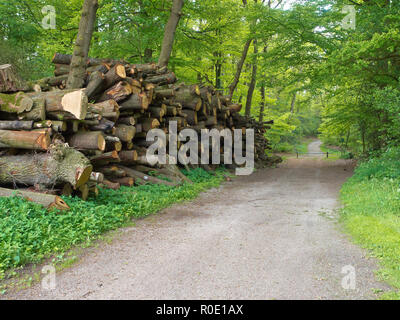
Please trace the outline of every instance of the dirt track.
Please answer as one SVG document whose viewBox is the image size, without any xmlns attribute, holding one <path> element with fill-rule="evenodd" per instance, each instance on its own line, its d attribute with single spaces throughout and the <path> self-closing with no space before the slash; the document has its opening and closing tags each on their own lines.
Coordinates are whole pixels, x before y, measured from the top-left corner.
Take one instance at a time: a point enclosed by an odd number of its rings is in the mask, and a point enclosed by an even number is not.
<svg viewBox="0 0 400 320">
<path fill-rule="evenodd" d="M 291 159 L 276 169 L 261 170 L 249 177 L 240 177 L 224 185 L 218 193 L 212 190 L 204 194 L 194 202 L 175 206 L 140 222 L 134 227 L 122 230 L 121 235 L 110 244 L 103 243 L 97 248 L 91 248 L 78 264 L 57 275 L 57 289 L 53 291 L 42 291 L 40 284 L 14 295 L 6 295 L 10 299 L 334 299 L 370 299 L 375 298 L 372 288 L 386 289 L 384 285 L 375 280 L 373 272 L 376 268 L 375 261 L 365 258 L 365 252 L 352 244 L 340 230 L 335 210 L 338 206 L 337 197 L 341 185 L 351 174 L 351 166 L 343 161 L 332 162 L 321 159 Z M 342 267 L 352 265 L 356 271 L 356 290 L 346 290 L 341 287 Z"/>
</svg>

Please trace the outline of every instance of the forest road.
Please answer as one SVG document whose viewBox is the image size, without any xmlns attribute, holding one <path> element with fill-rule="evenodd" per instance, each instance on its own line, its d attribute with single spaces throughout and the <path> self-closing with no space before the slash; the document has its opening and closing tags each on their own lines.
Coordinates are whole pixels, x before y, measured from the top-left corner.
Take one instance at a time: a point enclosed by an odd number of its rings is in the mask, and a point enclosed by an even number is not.
<svg viewBox="0 0 400 320">
<path fill-rule="evenodd" d="M 377 281 L 373 273 L 377 268 L 376 261 L 366 257 L 366 252 L 353 244 L 341 230 L 336 210 L 340 205 L 337 199 L 340 187 L 352 173 L 351 163 L 341 160 L 335 162 L 322 159 L 291 159 L 274 169 L 259 170 L 251 176 L 239 177 L 223 185 L 218 192 L 211 190 L 203 194 L 195 201 L 174 206 L 155 215 L 139 221 L 136 226 L 122 229 L 110 243 L 101 242 L 99 246 L 88 249 L 78 263 L 56 275 L 56 290 L 46 292 L 39 283 L 28 289 L 2 297 L 8 299 L 337 299 L 376 299 L 374 289 L 388 290 L 388 286 Z M 355 288 L 351 287 L 354 279 Z"/>
</svg>

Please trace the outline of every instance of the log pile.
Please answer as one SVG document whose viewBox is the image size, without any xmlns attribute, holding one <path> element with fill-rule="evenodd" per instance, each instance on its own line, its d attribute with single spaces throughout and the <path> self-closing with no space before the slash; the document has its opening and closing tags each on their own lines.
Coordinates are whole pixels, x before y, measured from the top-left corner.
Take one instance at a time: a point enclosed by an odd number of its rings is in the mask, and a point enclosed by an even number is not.
<svg viewBox="0 0 400 320">
<path fill-rule="evenodd" d="M 157 166 L 158 179 L 148 174 L 156 169 L 146 160 L 146 150 L 152 143 L 146 141 L 147 132 L 156 128 L 163 130 L 168 135 L 169 122 L 177 121 L 179 131 L 189 127 L 199 132 L 203 129 L 256 129 L 256 160 L 266 160 L 265 150 L 269 147 L 264 135 L 270 123 L 259 124 L 240 115 L 242 106 L 219 94 L 213 87 L 202 85 L 186 85 L 178 82 L 175 74 L 166 68 L 160 68 L 154 63 L 134 64 L 108 59 L 88 59 L 85 88 L 76 90 L 65 89 L 72 56 L 63 54 L 55 54 L 53 61 L 55 68 L 54 76 L 31 83 L 21 84 L 16 76 L 3 77 L 0 82 L 0 185 L 27 188 L 26 192 L 44 192 L 48 194 L 78 195 L 85 199 L 91 194 L 97 195 L 99 186 L 112 189 L 150 182 L 168 185 L 175 185 L 188 180 L 174 165 Z M 15 87 L 25 87 L 24 91 L 17 91 Z"/>
</svg>

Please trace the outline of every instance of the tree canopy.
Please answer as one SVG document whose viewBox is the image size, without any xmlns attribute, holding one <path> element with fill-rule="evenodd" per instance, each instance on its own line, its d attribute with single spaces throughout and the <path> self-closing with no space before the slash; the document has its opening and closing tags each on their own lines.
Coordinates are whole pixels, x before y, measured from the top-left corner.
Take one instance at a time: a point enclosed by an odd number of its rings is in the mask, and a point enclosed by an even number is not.
<svg viewBox="0 0 400 320">
<path fill-rule="evenodd" d="M 250 114 L 258 119 L 275 120 L 275 127 L 268 133 L 276 149 L 284 150 L 303 136 L 321 134 L 324 141 L 360 152 L 376 150 L 398 143 L 400 138 L 399 116 L 400 112 L 400 93 L 398 84 L 400 73 L 399 31 L 400 17 L 400 2 L 388 0 L 309 0 L 305 1 L 231 0 L 185 0 L 177 29 L 169 66 L 181 80 L 189 83 L 200 82 L 212 85 L 225 94 L 229 94 L 229 88 L 235 79 L 241 59 L 245 57 L 233 98 L 244 104 L 251 99 Z M 0 63 L 11 63 L 16 66 L 21 76 L 28 80 L 41 78 L 52 74 L 51 57 L 56 52 L 72 54 L 80 20 L 83 0 L 0 0 Z M 158 60 L 162 47 L 165 27 L 170 16 L 172 4 L 171 0 L 100 0 L 89 56 L 106 58 L 123 59 L 130 62 L 141 63 Z M 42 20 L 47 14 L 41 10 L 48 5 L 55 7 L 56 29 L 43 29 Z M 349 5 L 353 8 L 356 20 L 353 28 L 347 28 L 343 22 L 349 12 L 342 9 Z M 254 84 L 253 93 L 248 87 Z"/>
</svg>

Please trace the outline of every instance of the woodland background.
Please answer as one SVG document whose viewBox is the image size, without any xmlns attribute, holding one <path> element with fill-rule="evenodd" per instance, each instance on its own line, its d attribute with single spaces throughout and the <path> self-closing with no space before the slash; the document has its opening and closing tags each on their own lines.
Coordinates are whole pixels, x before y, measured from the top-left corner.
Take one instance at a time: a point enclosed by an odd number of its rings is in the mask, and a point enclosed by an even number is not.
<svg viewBox="0 0 400 320">
<path fill-rule="evenodd" d="M 323 0 L 291 1 L 291 7 L 285 6 L 285 1 L 229 0 L 186 0 L 177 30 L 169 68 L 176 73 L 179 79 L 190 83 L 201 82 L 213 85 L 226 94 L 235 77 L 237 66 L 247 44 L 248 50 L 234 99 L 246 105 L 252 116 L 275 121 L 275 126 L 267 133 L 275 151 L 292 151 L 303 137 L 320 135 L 324 142 L 358 154 L 377 152 L 398 143 L 400 138 L 400 93 L 398 87 L 400 72 L 399 34 L 400 14 L 400 2 L 387 0 Z M 0 0 L 0 64 L 11 63 L 16 66 L 20 75 L 28 81 L 52 75 L 51 58 L 55 52 L 72 53 L 81 14 L 83 0 Z M 122 59 L 134 63 L 157 61 L 166 23 L 170 14 L 171 0 L 101 0 L 99 4 L 96 23 L 89 56 L 96 57 Z M 342 28 L 343 6 L 351 4 L 356 8 L 356 30 Z M 43 29 L 41 22 L 44 16 L 41 10 L 47 4 L 56 8 L 56 29 Z"/>
</svg>

